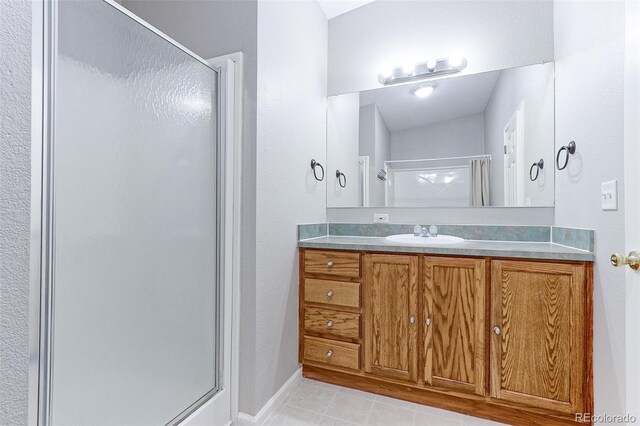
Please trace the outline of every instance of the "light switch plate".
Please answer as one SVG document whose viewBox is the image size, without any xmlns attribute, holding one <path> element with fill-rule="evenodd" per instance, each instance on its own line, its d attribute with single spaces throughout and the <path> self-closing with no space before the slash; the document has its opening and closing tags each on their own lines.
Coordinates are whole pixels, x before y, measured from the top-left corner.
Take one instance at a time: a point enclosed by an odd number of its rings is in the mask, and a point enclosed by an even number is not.
<svg viewBox="0 0 640 426">
<path fill-rule="evenodd" d="M 602 210 L 609 211 L 613 211 L 618 210 L 618 201 L 617 180 L 610 181 L 601 183 L 601 202 Z"/>
<path fill-rule="evenodd" d="M 376 223 L 389 223 L 389 214 L 377 214 L 377 213 L 373 215 L 373 222 Z"/>
</svg>

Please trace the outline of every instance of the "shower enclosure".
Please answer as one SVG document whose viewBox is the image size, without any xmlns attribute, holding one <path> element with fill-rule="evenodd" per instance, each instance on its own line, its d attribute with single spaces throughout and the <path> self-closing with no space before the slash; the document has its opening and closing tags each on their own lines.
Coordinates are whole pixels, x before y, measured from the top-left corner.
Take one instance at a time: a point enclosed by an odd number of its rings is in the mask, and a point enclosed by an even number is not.
<svg viewBox="0 0 640 426">
<path fill-rule="evenodd" d="M 44 119 L 42 151 L 42 186 L 40 284 L 41 289 L 38 420 L 43 425 L 136 425 L 177 423 L 220 390 L 220 298 L 220 180 L 218 72 L 204 61 L 109 2 L 101 0 L 67 1 L 45 2 Z"/>
</svg>

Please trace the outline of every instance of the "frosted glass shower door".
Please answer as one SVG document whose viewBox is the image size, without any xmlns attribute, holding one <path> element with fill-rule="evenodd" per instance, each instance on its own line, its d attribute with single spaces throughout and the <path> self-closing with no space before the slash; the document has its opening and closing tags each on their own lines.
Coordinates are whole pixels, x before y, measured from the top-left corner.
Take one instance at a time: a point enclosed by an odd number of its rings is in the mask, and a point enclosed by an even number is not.
<svg viewBox="0 0 640 426">
<path fill-rule="evenodd" d="M 50 423 L 60 425 L 156 425 L 168 423 L 218 388 L 218 345 L 217 160 L 217 72 L 108 3 L 98 0 L 68 1 L 57 1 L 57 47 L 54 52 L 53 134 L 51 148 L 52 305 Z"/>
</svg>

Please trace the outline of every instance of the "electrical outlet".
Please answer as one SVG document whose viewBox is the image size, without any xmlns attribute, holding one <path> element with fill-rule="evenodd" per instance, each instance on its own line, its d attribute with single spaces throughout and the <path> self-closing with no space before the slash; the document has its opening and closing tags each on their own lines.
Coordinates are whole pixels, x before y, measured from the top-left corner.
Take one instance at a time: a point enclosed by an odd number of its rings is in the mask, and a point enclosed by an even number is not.
<svg viewBox="0 0 640 426">
<path fill-rule="evenodd" d="M 389 214 L 374 214 L 373 217 L 373 222 L 376 223 L 389 223 Z"/>
<path fill-rule="evenodd" d="M 612 180 L 601 184 L 601 204 L 602 210 L 609 211 L 613 211 L 618 210 L 618 201 L 617 180 Z"/>
</svg>

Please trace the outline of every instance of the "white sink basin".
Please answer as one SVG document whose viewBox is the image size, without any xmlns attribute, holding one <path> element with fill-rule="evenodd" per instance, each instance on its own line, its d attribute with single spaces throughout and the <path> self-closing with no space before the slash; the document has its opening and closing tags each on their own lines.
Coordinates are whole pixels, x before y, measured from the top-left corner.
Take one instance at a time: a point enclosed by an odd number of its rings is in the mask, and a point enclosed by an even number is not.
<svg viewBox="0 0 640 426">
<path fill-rule="evenodd" d="M 397 235 L 392 235 L 385 238 L 388 242 L 404 243 L 429 246 L 436 245 L 443 245 L 459 243 L 464 242 L 464 239 L 458 237 L 447 235 L 439 235 L 436 237 L 423 237 L 419 236 L 417 237 L 412 234 L 399 234 Z"/>
</svg>

